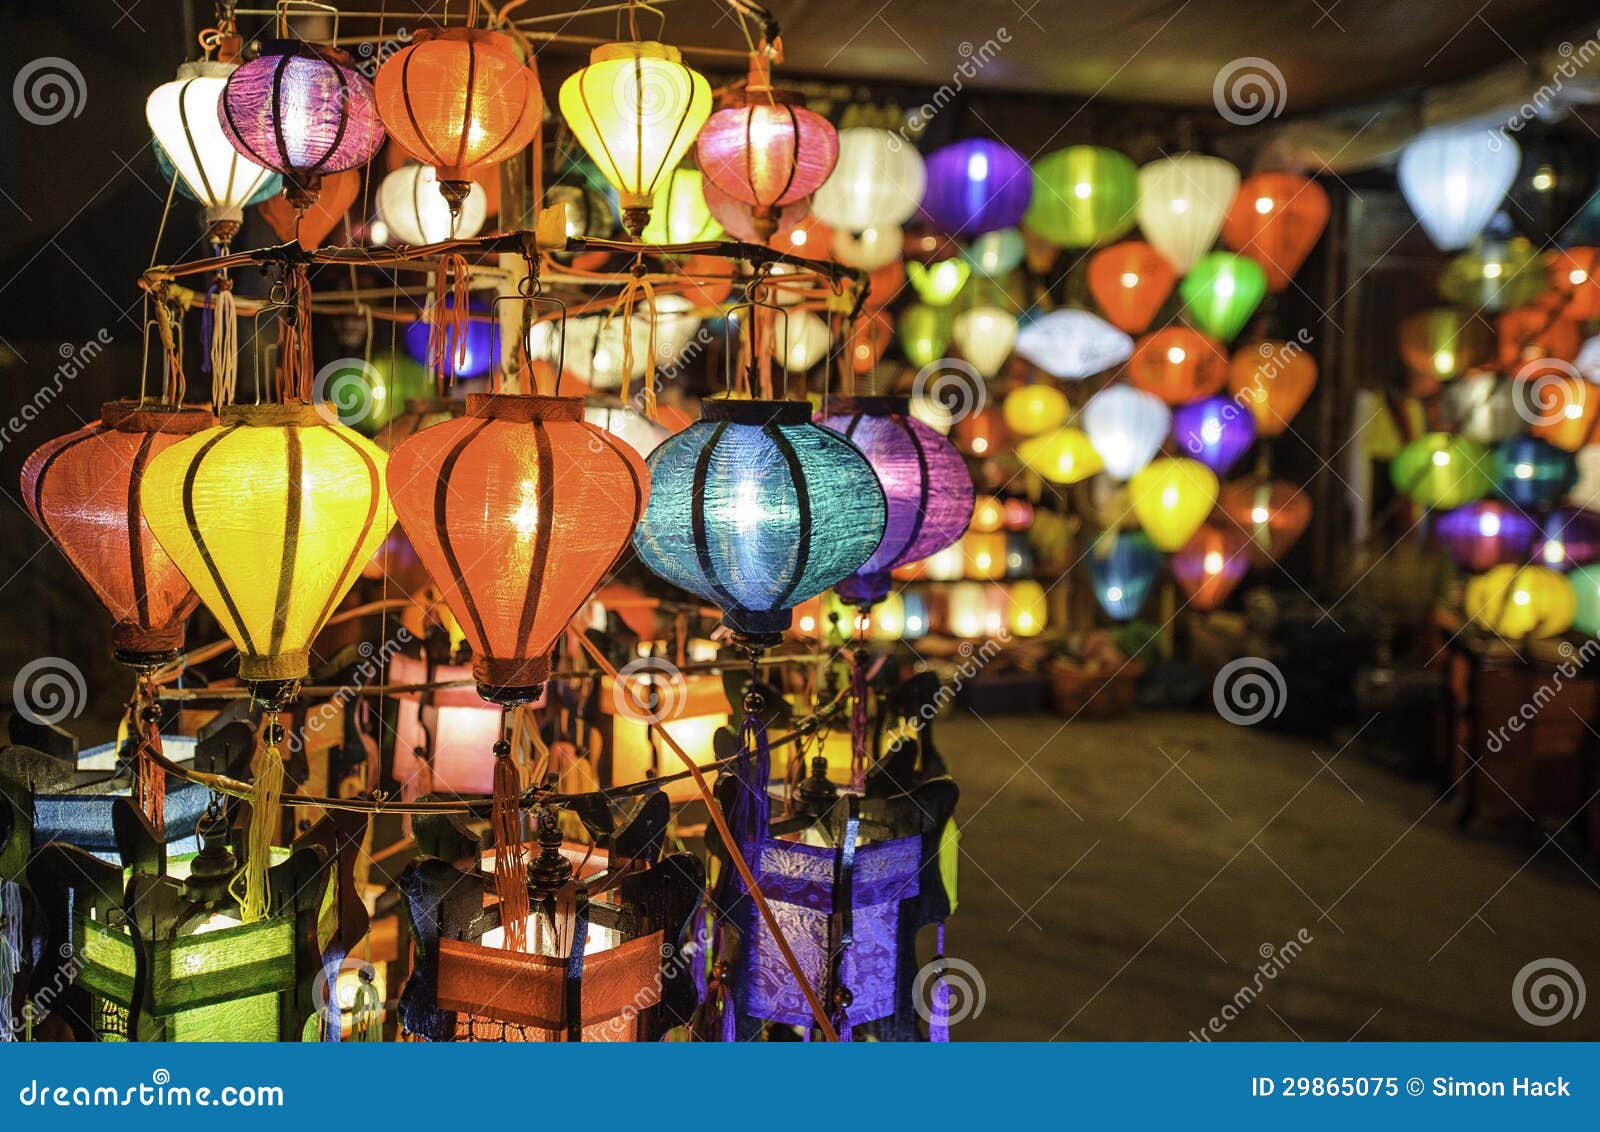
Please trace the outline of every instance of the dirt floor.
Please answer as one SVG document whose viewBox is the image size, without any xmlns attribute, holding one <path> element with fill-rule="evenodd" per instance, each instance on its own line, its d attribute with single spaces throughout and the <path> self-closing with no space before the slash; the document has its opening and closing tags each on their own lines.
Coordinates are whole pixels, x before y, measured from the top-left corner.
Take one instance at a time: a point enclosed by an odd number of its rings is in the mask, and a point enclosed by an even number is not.
<svg viewBox="0 0 1600 1132">
<path fill-rule="evenodd" d="M 1600 869 L 1568 846 L 1518 834 L 1458 831 L 1454 801 L 1368 762 L 1358 751 L 1231 725 L 1214 716 L 1144 713 L 1114 722 L 1063 722 L 1048 716 L 976 718 L 963 712 L 939 722 L 935 736 L 962 788 L 960 906 L 948 929 L 947 954 L 972 962 L 986 990 L 982 1012 L 953 1028 L 952 1039 L 1073 1040 L 1347 1040 L 1600 1039 L 1600 1003 L 1572 1014 L 1577 998 L 1547 1000 L 1566 1020 L 1543 1027 L 1524 1021 L 1512 1002 L 1517 974 L 1536 960 L 1562 960 L 1600 992 Z M 1540 971 L 1524 979 L 1524 1001 L 1556 993 Z"/>
</svg>

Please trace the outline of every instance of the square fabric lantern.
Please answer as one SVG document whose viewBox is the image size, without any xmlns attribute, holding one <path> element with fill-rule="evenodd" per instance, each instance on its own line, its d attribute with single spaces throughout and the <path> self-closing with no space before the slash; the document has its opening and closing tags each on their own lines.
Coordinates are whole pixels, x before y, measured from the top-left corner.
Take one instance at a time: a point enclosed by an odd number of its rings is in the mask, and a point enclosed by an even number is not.
<svg viewBox="0 0 1600 1132">
<path fill-rule="evenodd" d="M 456 687 L 440 687 L 427 692 L 397 692 L 393 777 L 401 786 L 401 797 L 408 802 L 429 794 L 491 794 L 494 758 L 492 748 L 502 733 L 502 709 L 482 699 L 472 684 L 472 665 L 437 664 L 399 652 L 390 659 L 389 679 L 392 684 L 409 685 L 437 682 L 468 682 Z"/>
</svg>

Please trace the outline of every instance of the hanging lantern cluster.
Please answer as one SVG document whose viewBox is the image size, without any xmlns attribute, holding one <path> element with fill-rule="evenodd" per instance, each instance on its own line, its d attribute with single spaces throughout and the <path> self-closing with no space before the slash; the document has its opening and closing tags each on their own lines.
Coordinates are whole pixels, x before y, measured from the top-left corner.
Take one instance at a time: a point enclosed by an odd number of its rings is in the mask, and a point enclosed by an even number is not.
<svg viewBox="0 0 1600 1132">
<path fill-rule="evenodd" d="M 276 175 L 235 147 L 226 134 L 220 112 L 223 91 L 239 64 L 206 60 L 181 64 L 175 79 L 156 88 L 146 100 L 146 117 L 161 154 L 170 162 L 184 189 L 204 207 L 210 239 L 221 246 L 229 244 L 243 221 L 243 208 L 260 200 L 262 193 L 278 183 Z"/>
</svg>

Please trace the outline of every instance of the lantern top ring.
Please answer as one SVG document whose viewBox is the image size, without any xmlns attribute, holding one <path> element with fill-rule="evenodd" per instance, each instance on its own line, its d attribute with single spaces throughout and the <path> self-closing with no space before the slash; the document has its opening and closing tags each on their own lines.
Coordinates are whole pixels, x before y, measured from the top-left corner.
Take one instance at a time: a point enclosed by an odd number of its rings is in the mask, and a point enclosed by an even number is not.
<svg viewBox="0 0 1600 1132">
<path fill-rule="evenodd" d="M 635 58 L 655 58 L 681 64 L 682 56 L 678 47 L 656 41 L 619 41 L 596 46 L 592 49 L 590 58 L 591 64 L 605 61 Z"/>
<path fill-rule="evenodd" d="M 284 404 L 232 405 L 223 407 L 221 419 L 224 424 L 238 424 L 255 427 L 311 426 L 338 423 L 337 414 L 326 404 L 297 403 Z"/>
<path fill-rule="evenodd" d="M 347 52 L 339 48 L 298 39 L 263 39 L 256 42 L 258 57 L 264 55 L 294 55 L 306 58 L 318 58 L 333 64 L 349 67 L 353 65 L 353 57 Z"/>
<path fill-rule="evenodd" d="M 701 405 L 701 420 L 706 421 L 724 421 L 732 423 L 764 426 L 770 424 L 804 424 L 811 420 L 812 410 L 809 401 L 726 399 L 707 399 Z"/>
<path fill-rule="evenodd" d="M 104 425 L 122 432 L 147 432 L 188 435 L 212 426 L 215 420 L 208 408 L 197 405 L 173 405 L 127 400 L 118 400 L 102 403 L 100 418 Z"/>
<path fill-rule="evenodd" d="M 580 397 L 558 397 L 533 394 L 500 394 L 474 393 L 468 395 L 466 402 L 467 415 L 474 418 L 523 422 L 540 421 L 565 421 L 578 422 L 583 419 L 584 400 Z"/>
</svg>

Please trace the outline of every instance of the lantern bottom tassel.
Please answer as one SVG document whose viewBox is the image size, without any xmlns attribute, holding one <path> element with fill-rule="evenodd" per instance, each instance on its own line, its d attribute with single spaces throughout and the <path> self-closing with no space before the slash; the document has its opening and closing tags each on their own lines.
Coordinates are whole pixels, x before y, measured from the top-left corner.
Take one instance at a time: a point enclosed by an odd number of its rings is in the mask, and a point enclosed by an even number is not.
<svg viewBox="0 0 1600 1132">
<path fill-rule="evenodd" d="M 941 922 L 938 928 L 937 937 L 937 954 L 934 960 L 938 967 L 931 998 L 929 1018 L 929 1041 L 947 1043 L 949 1039 L 950 989 L 945 979 L 942 965 L 944 957 L 944 926 Z"/>
<path fill-rule="evenodd" d="M 502 738 L 494 746 L 495 759 L 492 785 L 491 822 L 495 848 L 495 885 L 505 946 L 509 950 L 519 952 L 526 950 L 526 925 L 530 912 L 527 862 L 523 854 L 520 803 L 521 781 L 509 741 Z"/>
<path fill-rule="evenodd" d="M 284 782 L 284 761 L 278 745 L 283 733 L 275 715 L 271 715 L 267 724 L 268 744 L 259 751 L 255 760 L 254 777 L 250 799 L 251 814 L 246 843 L 246 857 L 243 870 L 235 877 L 233 891 L 239 902 L 241 922 L 248 924 L 264 919 L 271 912 L 268 882 L 271 848 L 277 827 Z M 243 881 L 242 895 L 236 888 L 241 877 Z"/>
</svg>

